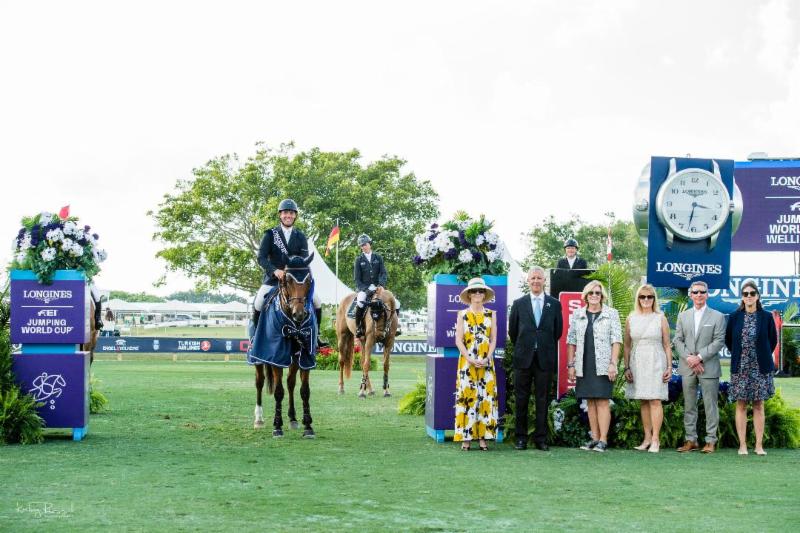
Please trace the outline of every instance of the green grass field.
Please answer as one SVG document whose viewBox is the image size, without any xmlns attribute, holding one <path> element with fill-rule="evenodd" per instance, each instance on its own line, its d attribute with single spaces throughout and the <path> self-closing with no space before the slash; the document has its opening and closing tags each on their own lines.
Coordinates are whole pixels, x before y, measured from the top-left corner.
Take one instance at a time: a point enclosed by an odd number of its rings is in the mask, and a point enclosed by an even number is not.
<svg viewBox="0 0 800 533">
<path fill-rule="evenodd" d="M 734 531 L 793 531 L 800 519 L 797 496 L 800 451 L 770 450 L 768 457 L 737 457 L 735 450 L 723 450 L 711 456 L 664 451 L 658 455 L 613 449 L 604 454 L 557 447 L 546 453 L 535 450 L 517 451 L 508 443 L 494 446 L 491 452 L 462 452 L 451 442 L 437 444 L 425 435 L 423 418 L 397 415 L 397 401 L 424 373 L 423 358 L 396 358 L 390 378 L 395 397 L 357 400 L 358 377 L 347 383 L 347 395 L 336 395 L 337 372 L 312 371 L 312 411 L 317 440 L 302 440 L 299 431 L 288 431 L 283 440 L 272 439 L 270 430 L 252 430 L 252 413 L 255 399 L 252 368 L 241 362 L 192 362 L 128 356 L 124 361 L 100 360 L 92 367 L 110 401 L 111 411 L 92 416 L 89 435 L 83 442 L 72 442 L 66 433 L 53 433 L 43 445 L 0 448 L 1 495 L 0 502 L 0 531 L 96 530 L 377 531 L 467 531 L 490 530 L 531 531 L 657 531 L 719 530 Z M 781 379 L 778 384 L 795 405 L 800 404 L 800 380 Z M 264 414 L 272 418 L 272 398 L 267 398 Z"/>
</svg>

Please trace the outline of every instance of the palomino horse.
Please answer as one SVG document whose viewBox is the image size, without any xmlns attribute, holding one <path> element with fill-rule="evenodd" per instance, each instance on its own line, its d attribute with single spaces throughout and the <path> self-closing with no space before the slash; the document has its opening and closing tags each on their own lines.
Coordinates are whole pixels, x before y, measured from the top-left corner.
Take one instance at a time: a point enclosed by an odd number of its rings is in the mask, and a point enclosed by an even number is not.
<svg viewBox="0 0 800 533">
<path fill-rule="evenodd" d="M 303 405 L 304 438 L 315 438 L 309 406 L 310 393 L 309 378 L 310 371 L 315 365 L 317 330 L 316 320 L 311 309 L 313 290 L 313 280 L 309 266 L 314 254 L 306 258 L 291 256 L 284 276 L 277 288 L 269 294 L 260 315 L 251 347 L 248 353 L 248 362 L 255 365 L 257 397 L 256 402 L 254 428 L 259 429 L 264 427 L 262 400 L 262 392 L 266 373 L 268 392 L 275 398 L 275 413 L 273 423 L 273 437 L 283 437 L 282 401 L 284 394 L 282 382 L 283 369 L 288 368 L 287 384 L 289 391 L 289 411 L 290 427 L 295 430 L 298 426 L 294 402 L 294 390 L 298 369 L 301 377 L 300 395 Z"/>
<path fill-rule="evenodd" d="M 385 398 L 391 396 L 389 388 L 388 376 L 390 364 L 390 356 L 398 325 L 398 320 L 395 310 L 395 298 L 390 291 L 383 289 L 379 296 L 375 295 L 367 304 L 370 312 L 365 313 L 365 340 L 361 344 L 362 379 L 358 396 L 363 399 L 368 395 L 375 395 L 369 377 L 370 356 L 376 342 L 383 343 L 383 389 Z M 339 379 L 339 394 L 344 394 L 344 377 L 350 378 L 352 370 L 356 325 L 354 319 L 346 316 L 356 294 L 350 294 L 341 301 L 337 314 L 336 325 L 338 341 L 340 374 Z"/>
</svg>

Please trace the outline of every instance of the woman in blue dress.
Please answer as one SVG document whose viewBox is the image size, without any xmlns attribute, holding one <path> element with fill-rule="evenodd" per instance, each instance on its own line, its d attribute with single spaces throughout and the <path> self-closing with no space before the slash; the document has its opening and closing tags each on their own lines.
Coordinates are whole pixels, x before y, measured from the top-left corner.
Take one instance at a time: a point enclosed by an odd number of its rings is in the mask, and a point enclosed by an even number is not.
<svg viewBox="0 0 800 533">
<path fill-rule="evenodd" d="M 731 353 L 731 384 L 729 392 L 730 398 L 736 401 L 735 421 L 739 443 L 739 455 L 748 455 L 746 439 L 747 415 L 747 404 L 752 401 L 755 438 L 755 454 L 766 455 L 763 446 L 764 427 L 765 423 L 764 402 L 775 393 L 773 373 L 775 369 L 772 355 L 777 345 L 777 334 L 775 322 L 771 314 L 763 309 L 757 285 L 753 279 L 747 279 L 741 286 L 742 301 L 738 309 L 729 316 L 726 329 L 726 345 Z"/>
</svg>

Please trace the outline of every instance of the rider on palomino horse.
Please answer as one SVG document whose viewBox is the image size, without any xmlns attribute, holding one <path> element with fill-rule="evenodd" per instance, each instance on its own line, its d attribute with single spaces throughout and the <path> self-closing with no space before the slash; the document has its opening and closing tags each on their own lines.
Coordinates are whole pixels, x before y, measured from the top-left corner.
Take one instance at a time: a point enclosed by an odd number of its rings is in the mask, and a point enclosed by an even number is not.
<svg viewBox="0 0 800 533">
<path fill-rule="evenodd" d="M 307 239 L 304 233 L 294 227 L 298 214 L 298 207 L 295 201 L 291 199 L 285 199 L 280 202 L 278 209 L 280 224 L 266 231 L 261 242 L 258 255 L 258 262 L 265 272 L 262 285 L 254 300 L 253 327 L 257 326 L 259 317 L 266 299 L 276 288 L 285 275 L 285 270 L 290 256 L 307 257 L 309 253 Z M 314 312 L 317 324 L 321 324 L 321 302 L 315 293 L 313 300 Z"/>
<path fill-rule="evenodd" d="M 378 253 L 372 251 L 372 240 L 368 235 L 363 234 L 358 237 L 358 244 L 363 252 L 355 259 L 354 276 L 357 293 L 357 306 L 355 316 L 356 328 L 356 337 L 364 339 L 365 333 L 364 319 L 367 307 L 367 302 L 371 300 L 374 294 L 378 294 L 386 285 L 388 278 L 383 259 Z M 399 307 L 396 300 L 395 308 L 399 319 Z M 400 336 L 399 322 L 395 336 Z"/>
</svg>

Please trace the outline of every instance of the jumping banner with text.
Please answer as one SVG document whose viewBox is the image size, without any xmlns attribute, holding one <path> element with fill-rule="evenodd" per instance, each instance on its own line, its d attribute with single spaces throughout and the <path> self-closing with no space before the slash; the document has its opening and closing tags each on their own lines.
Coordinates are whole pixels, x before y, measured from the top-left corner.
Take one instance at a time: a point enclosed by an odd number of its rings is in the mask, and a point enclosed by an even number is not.
<svg viewBox="0 0 800 533">
<path fill-rule="evenodd" d="M 733 251 L 795 251 L 800 249 L 800 161 L 750 161 L 735 163 L 735 174 L 736 182 L 742 194 L 744 208 L 740 227 L 733 238 L 732 247 Z"/>
</svg>

